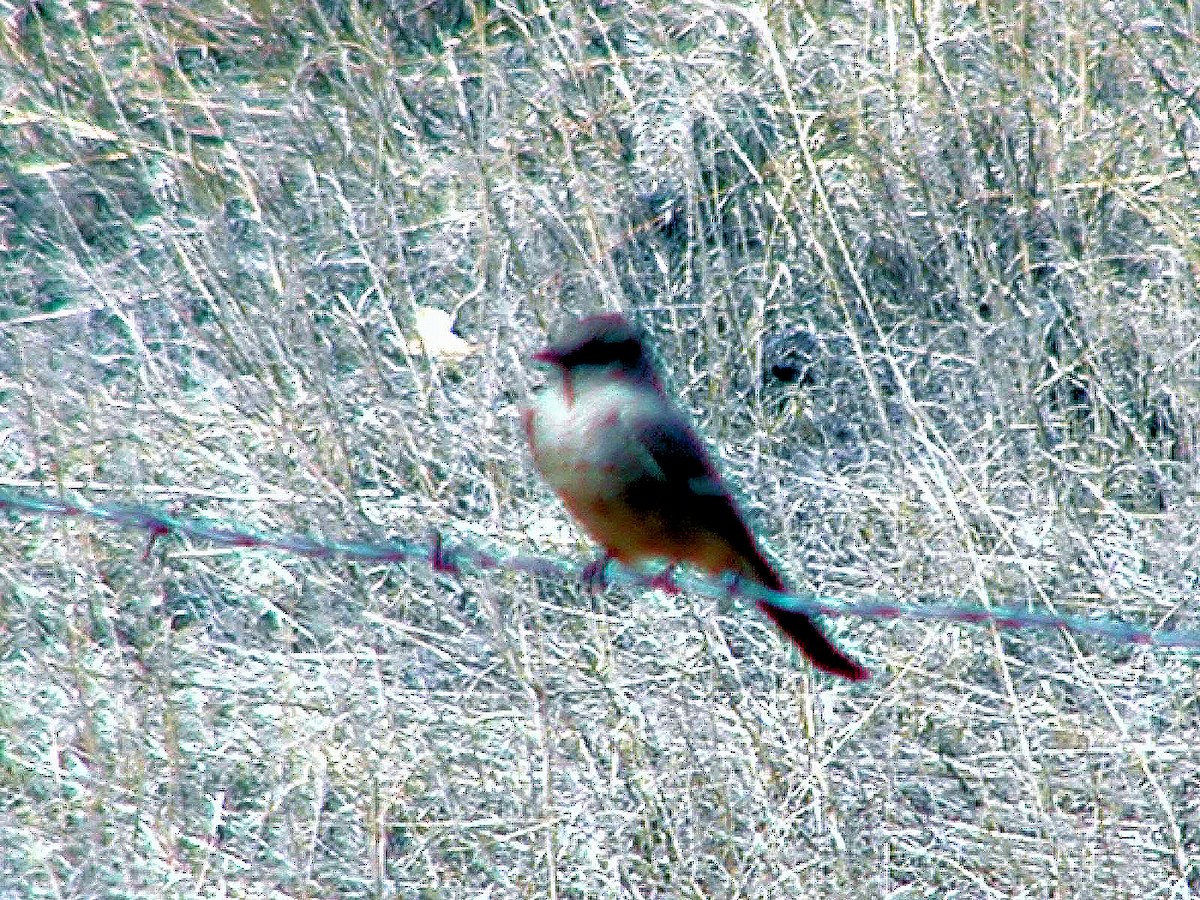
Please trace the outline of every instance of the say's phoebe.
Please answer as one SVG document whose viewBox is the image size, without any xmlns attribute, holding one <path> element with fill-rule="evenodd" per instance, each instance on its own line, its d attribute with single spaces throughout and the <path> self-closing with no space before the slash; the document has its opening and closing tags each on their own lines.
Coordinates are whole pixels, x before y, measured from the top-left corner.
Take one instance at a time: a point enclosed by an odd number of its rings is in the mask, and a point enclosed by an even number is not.
<svg viewBox="0 0 1200 900">
<path fill-rule="evenodd" d="M 764 556 L 733 499 L 687 419 L 668 398 L 637 330 L 620 315 L 600 315 L 580 320 L 532 359 L 554 366 L 559 376 L 533 397 L 524 419 L 535 465 L 589 535 L 603 547 L 606 555 L 632 567 L 650 559 L 689 563 L 715 576 L 731 571 L 774 591 L 785 591 L 784 581 Z M 761 601 L 757 604 L 820 670 L 858 681 L 869 677 L 869 672 L 834 645 L 807 614 L 786 611 Z"/>
</svg>

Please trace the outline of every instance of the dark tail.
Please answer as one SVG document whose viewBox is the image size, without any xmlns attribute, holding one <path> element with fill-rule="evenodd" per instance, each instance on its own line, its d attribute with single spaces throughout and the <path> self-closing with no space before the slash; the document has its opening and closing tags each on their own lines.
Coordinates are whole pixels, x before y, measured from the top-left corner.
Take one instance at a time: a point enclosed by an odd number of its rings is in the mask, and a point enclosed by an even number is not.
<svg viewBox="0 0 1200 900">
<path fill-rule="evenodd" d="M 817 669 L 854 681 L 863 681 L 870 677 L 870 671 L 853 660 L 832 643 L 811 617 L 803 613 L 787 611 L 770 605 L 761 599 L 755 605 L 792 641 Z M 756 553 L 756 558 L 747 561 L 750 565 L 750 571 L 744 573 L 769 589 L 782 592 L 786 590 L 786 586 L 776 571 L 761 554 Z"/>
</svg>

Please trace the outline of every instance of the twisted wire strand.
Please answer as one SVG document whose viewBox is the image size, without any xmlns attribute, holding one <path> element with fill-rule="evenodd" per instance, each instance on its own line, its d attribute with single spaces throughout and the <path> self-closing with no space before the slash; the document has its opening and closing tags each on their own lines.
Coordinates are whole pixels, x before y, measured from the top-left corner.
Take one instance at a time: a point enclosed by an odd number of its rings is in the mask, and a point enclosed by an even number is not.
<svg viewBox="0 0 1200 900">
<path fill-rule="evenodd" d="M 254 549 L 274 549 L 312 558 L 343 558 L 376 563 L 417 562 L 449 575 L 505 569 L 559 580 L 587 577 L 585 567 L 559 557 L 541 554 L 493 552 L 466 543 L 446 545 L 436 533 L 423 540 L 404 539 L 380 542 L 323 539 L 300 533 L 266 533 L 207 519 L 178 517 L 153 507 L 117 504 L 94 504 L 82 499 L 69 500 L 13 492 L 0 488 L 0 508 L 19 514 L 58 517 L 81 517 L 148 532 L 147 557 L 157 538 L 172 535 L 228 547 Z M 950 602 L 900 603 L 882 599 L 847 600 L 808 592 L 780 594 L 734 576 L 716 580 L 688 573 L 648 575 L 609 562 L 600 573 L 606 584 L 683 590 L 712 599 L 734 598 L 761 599 L 782 610 L 814 615 L 847 616 L 879 620 L 908 619 L 951 622 L 975 625 L 990 624 L 1003 629 L 1061 630 L 1100 637 L 1119 643 L 1185 650 L 1200 650 L 1200 629 L 1152 629 L 1107 618 L 1057 614 L 1010 607 L 991 608 Z"/>
</svg>

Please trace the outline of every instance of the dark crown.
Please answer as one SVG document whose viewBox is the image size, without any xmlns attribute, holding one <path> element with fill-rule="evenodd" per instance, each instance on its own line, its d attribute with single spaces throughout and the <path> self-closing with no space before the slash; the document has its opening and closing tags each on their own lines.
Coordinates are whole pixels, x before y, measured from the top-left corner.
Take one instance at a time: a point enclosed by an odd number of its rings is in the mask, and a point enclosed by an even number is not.
<svg viewBox="0 0 1200 900">
<path fill-rule="evenodd" d="M 643 368 L 647 362 L 640 334 L 636 328 L 622 316 L 615 314 L 607 314 L 589 317 L 578 321 L 571 326 L 540 355 L 545 361 L 552 362 L 566 369 L 592 365 L 602 366 L 616 363 L 628 368 Z"/>
</svg>

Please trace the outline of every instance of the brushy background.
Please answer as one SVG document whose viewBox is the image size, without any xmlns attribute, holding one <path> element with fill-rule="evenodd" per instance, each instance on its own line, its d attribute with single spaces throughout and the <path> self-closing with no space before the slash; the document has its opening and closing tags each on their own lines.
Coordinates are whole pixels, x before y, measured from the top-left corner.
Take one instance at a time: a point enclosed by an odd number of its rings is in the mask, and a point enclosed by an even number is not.
<svg viewBox="0 0 1200 900">
<path fill-rule="evenodd" d="M 1196 432 L 1200 364 L 1200 7 L 1194 2 L 833 2 L 216 0 L 94 3 L 0 2 L 0 486 L 165 507 L 260 528 L 373 539 L 428 534 L 582 558 L 592 552 L 532 470 L 518 425 L 530 350 L 573 315 L 622 308 L 649 330 L 672 385 L 718 451 L 765 538 L 796 586 L 853 597 L 962 598 L 1176 627 L 1200 626 Z M 1196 657 L 1057 635 L 897 621 L 829 623 L 876 676 L 861 686 L 815 676 L 758 617 L 649 591 L 610 590 L 590 599 L 574 585 L 511 575 L 469 577 L 188 544 L 81 521 L 7 516 L 0 544 L 0 897 L 1179 898 L 1200 892 L 1200 665 Z M 417 336 L 437 308 L 453 314 L 463 346 Z"/>
</svg>

